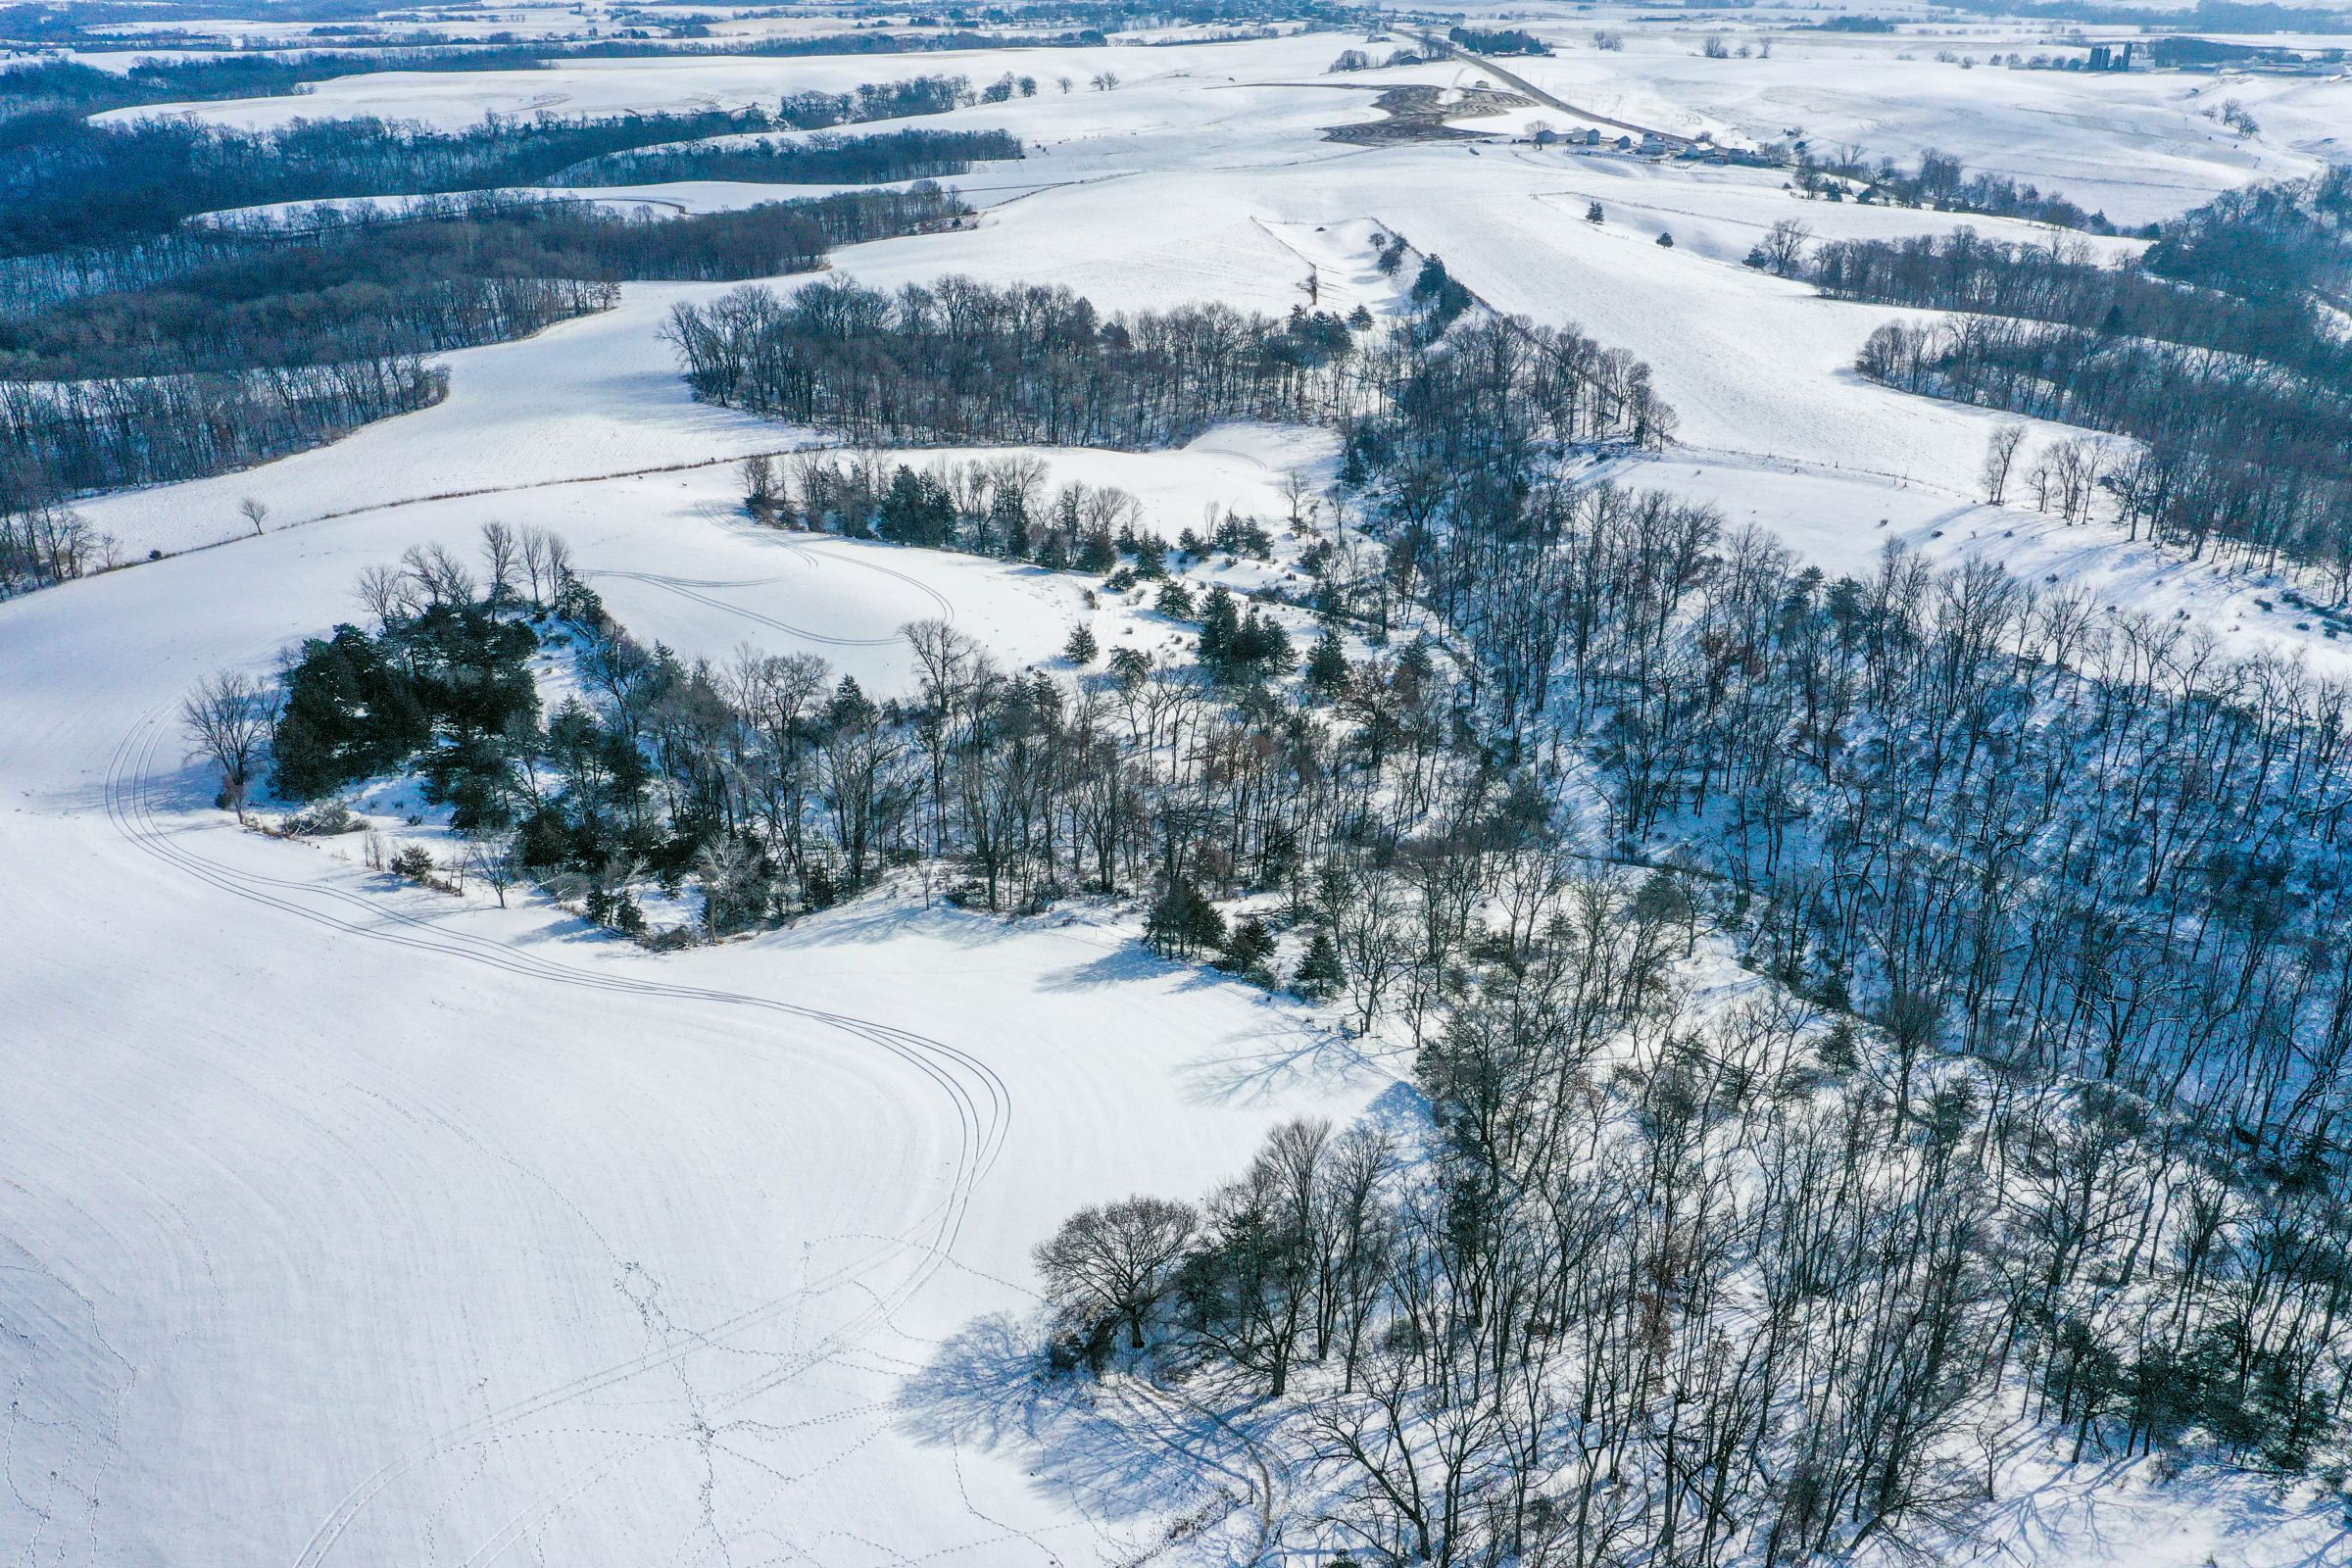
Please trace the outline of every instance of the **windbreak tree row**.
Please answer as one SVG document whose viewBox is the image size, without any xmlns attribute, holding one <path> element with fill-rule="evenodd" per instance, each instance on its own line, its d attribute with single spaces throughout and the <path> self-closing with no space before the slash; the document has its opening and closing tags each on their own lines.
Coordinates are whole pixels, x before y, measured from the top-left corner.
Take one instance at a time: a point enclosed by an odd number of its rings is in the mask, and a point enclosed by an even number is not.
<svg viewBox="0 0 2352 1568">
<path fill-rule="evenodd" d="M 956 131 L 906 130 L 861 136 L 821 133 L 803 140 L 757 139 L 675 143 L 612 154 L 566 168 L 545 180 L 548 184 L 615 185 L 704 179 L 781 183 L 874 182 L 942 177 L 967 173 L 975 161 L 1020 159 L 1025 153 L 1020 139 L 1001 130 Z"/>
</svg>

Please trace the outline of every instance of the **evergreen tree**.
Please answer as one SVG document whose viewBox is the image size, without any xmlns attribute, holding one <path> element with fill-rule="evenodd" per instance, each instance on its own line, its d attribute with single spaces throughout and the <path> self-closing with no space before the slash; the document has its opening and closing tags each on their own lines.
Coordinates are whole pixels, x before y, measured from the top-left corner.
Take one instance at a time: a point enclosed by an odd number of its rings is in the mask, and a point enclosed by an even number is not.
<svg viewBox="0 0 2352 1568">
<path fill-rule="evenodd" d="M 1199 653 L 1200 662 L 1214 674 L 1221 674 L 1240 628 L 1240 620 L 1231 593 L 1221 584 L 1211 588 L 1201 609 Z"/>
<path fill-rule="evenodd" d="M 1077 568 L 1090 573 L 1106 574 L 1117 565 L 1118 560 L 1115 543 L 1107 530 L 1096 529 L 1085 534 L 1081 539 L 1075 562 Z"/>
<path fill-rule="evenodd" d="M 879 710 L 853 676 L 845 674 L 841 678 L 826 709 L 826 720 L 829 727 L 837 733 L 869 729 L 879 719 Z"/>
<path fill-rule="evenodd" d="M 899 543 L 928 548 L 942 548 L 954 544 L 956 515 L 952 496 L 940 480 L 929 474 L 919 474 L 905 465 L 899 466 L 878 511 L 878 530 L 883 538 Z"/>
<path fill-rule="evenodd" d="M 1168 956 L 1189 957 L 1202 951 L 1222 950 L 1227 940 L 1226 922 L 1211 903 L 1190 879 L 1179 879 L 1168 886 L 1147 914 L 1146 940 L 1157 951 Z"/>
<path fill-rule="evenodd" d="M 301 659 L 285 677 L 286 699 L 275 733 L 273 786 L 281 796 L 311 800 L 345 784 L 385 772 L 431 741 L 431 719 L 413 679 L 387 658 L 385 649 L 356 626 L 338 625 L 331 639 L 307 642 Z"/>
<path fill-rule="evenodd" d="M 991 502 L 989 521 L 1003 554 L 1011 560 L 1027 560 L 1032 549 L 1026 499 L 1018 489 L 1001 486 Z"/>
<path fill-rule="evenodd" d="M 1306 662 L 1305 681 L 1309 690 L 1326 701 L 1335 698 L 1345 687 L 1349 671 L 1344 646 L 1335 630 L 1326 627 L 1311 651 Z"/>
<path fill-rule="evenodd" d="M 1099 642 L 1089 625 L 1081 623 L 1073 627 L 1062 651 L 1063 657 L 1071 662 L 1082 667 L 1091 665 L 1099 655 Z"/>
<path fill-rule="evenodd" d="M 1235 924 L 1226 938 L 1216 967 L 1261 984 L 1271 984 L 1270 962 L 1274 950 L 1274 938 L 1262 917 L 1252 915 Z"/>
<path fill-rule="evenodd" d="M 1336 994 L 1346 977 L 1338 948 L 1328 928 L 1318 926 L 1298 967 L 1292 986 L 1300 996 L 1309 1000 L 1324 1000 Z"/>
<path fill-rule="evenodd" d="M 1287 673 L 1297 666 L 1298 657 L 1287 633 L 1275 619 L 1254 608 L 1227 643 L 1226 657 L 1227 678 L 1238 683 L 1267 679 Z"/>
</svg>

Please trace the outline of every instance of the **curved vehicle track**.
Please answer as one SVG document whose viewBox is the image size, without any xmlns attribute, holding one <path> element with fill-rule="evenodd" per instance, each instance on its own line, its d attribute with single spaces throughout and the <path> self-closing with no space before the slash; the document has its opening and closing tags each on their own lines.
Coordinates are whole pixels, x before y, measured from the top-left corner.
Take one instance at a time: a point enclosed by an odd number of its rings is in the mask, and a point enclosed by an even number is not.
<svg viewBox="0 0 2352 1568">
<path fill-rule="evenodd" d="M 606 1458 L 530 1500 L 466 1561 L 494 1562 L 529 1529 L 637 1451 L 660 1440 L 697 1437 L 707 1412 L 734 1408 L 822 1363 L 863 1331 L 883 1322 L 951 1260 L 971 1197 L 1001 1152 L 1012 1109 L 1011 1091 L 984 1060 L 945 1042 L 854 1016 L 744 993 L 636 978 L 545 957 L 498 940 L 451 931 L 375 896 L 314 880 L 264 876 L 234 868 L 188 848 L 156 820 L 156 759 L 168 726 L 162 714 L 150 714 L 122 739 L 109 762 L 103 793 L 108 821 L 125 841 L 173 870 L 240 899 L 353 937 L 385 943 L 566 988 L 672 1002 L 751 1008 L 819 1026 L 902 1060 L 934 1083 L 957 1116 L 956 1165 L 944 1194 L 906 1233 L 788 1294 L 750 1308 L 708 1328 L 683 1332 L 657 1348 L 548 1388 L 424 1440 L 358 1482 L 315 1531 L 294 1561 L 296 1568 L 323 1565 L 370 1502 L 394 1483 L 447 1453 L 494 1443 L 522 1423 L 586 1396 L 732 1342 L 796 1308 L 817 1291 L 854 1288 L 894 1258 L 915 1254 L 903 1277 L 870 1294 L 866 1307 L 816 1343 L 708 1402 L 687 1423 L 621 1442 Z"/>
<path fill-rule="evenodd" d="M 808 642 L 843 648 L 884 647 L 902 641 L 898 633 L 878 637 L 847 637 L 814 631 L 713 596 L 705 590 L 760 588 L 785 580 L 782 576 L 730 580 L 685 578 L 651 572 L 620 569 L 589 569 L 581 573 L 587 577 L 630 581 L 656 587 L 695 603 Z M 910 573 L 859 559 L 814 550 L 812 541 L 785 537 L 779 546 L 812 568 L 831 562 L 872 571 L 906 584 L 937 607 L 941 619 L 954 620 L 956 612 L 949 598 Z"/>
</svg>

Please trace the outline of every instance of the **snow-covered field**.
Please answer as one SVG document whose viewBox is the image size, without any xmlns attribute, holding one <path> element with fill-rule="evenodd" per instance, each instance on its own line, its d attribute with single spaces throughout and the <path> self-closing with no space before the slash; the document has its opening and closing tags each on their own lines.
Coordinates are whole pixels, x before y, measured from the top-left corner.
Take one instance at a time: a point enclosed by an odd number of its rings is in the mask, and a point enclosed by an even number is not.
<svg viewBox="0 0 2352 1568">
<path fill-rule="evenodd" d="M 188 681 L 221 663 L 264 668 L 274 648 L 342 614 L 352 573 L 413 539 L 463 541 L 479 516 L 450 503 L 299 528 L 41 594 L 0 610 L 10 751 L 0 769 L 12 887 L 75 890 L 69 908 L 12 898 L 0 931 L 14 956 L 1 1219 L 11 1494 L 0 1536 L 14 1562 L 725 1561 L 729 1551 L 839 1564 L 968 1551 L 975 1562 L 1119 1556 L 1124 1513 L 1153 1520 L 1181 1494 L 1073 1499 L 1026 1481 L 1016 1463 L 937 1442 L 893 1396 L 973 1316 L 1027 1303 L 1027 1250 L 1079 1194 L 1203 1184 L 1240 1156 L 1271 1118 L 1301 1106 L 1354 1114 L 1391 1076 L 1264 994 L 1159 963 L 1085 913 L 1025 928 L 886 901 L 848 908 L 780 936 L 658 961 L 552 910 L 395 891 L 324 851 L 241 835 L 207 804 L 170 714 Z M 648 482 L 599 491 L 596 516 L 560 514 L 591 571 L 647 565 L 678 576 L 597 580 L 642 634 L 695 652 L 814 650 L 886 689 L 906 679 L 895 626 L 943 610 L 1015 658 L 1059 640 L 1070 607 L 984 564 L 941 560 L 900 576 L 905 553 L 834 542 L 779 549 L 685 512 Z"/>
<path fill-rule="evenodd" d="M 1908 163 L 1929 147 L 1955 155 L 1971 168 L 2054 189 L 2123 224 L 2157 220 L 2250 180 L 2300 176 L 2352 150 L 2352 80 L 2250 74 L 2091 74 L 1996 68 L 1983 63 L 1992 52 L 2048 51 L 2053 39 L 1996 27 L 1955 36 L 1820 34 L 1743 25 L 1724 32 L 1733 41 L 1773 37 L 1772 58 L 1714 60 L 1699 55 L 1707 28 L 1631 33 L 1622 52 L 1600 53 L 1568 28 L 1541 29 L 1563 40 L 1560 55 L 1509 63 L 1511 70 L 1557 96 L 1601 115 L 1690 136 L 1705 130 L 1729 146 L 1803 137 L 1820 150 L 1850 144 Z M 2242 100 L 2263 128 L 2247 139 L 2202 114 L 2227 99 Z M 1933 58 L 1939 49 L 1972 55 L 1981 63 L 1972 71 Z"/>
<path fill-rule="evenodd" d="M 659 329 L 669 308 L 720 287 L 632 283 L 612 313 L 453 356 L 446 403 L 242 474 L 93 499 L 79 509 L 140 565 L 0 605 L 0 943 L 11 976 L 0 1128 L 1 1557 L 29 1564 L 942 1563 L 1140 1562 L 1193 1497 L 1152 1451 L 1065 1454 L 1042 1471 L 1021 1443 L 971 1444 L 971 1411 L 925 1406 L 943 1360 L 967 1389 L 1011 1375 L 971 1324 L 1030 1304 L 1028 1249 L 1077 1202 L 1204 1187 L 1287 1113 L 1359 1114 L 1409 1070 L 1257 991 L 1151 959 L 1101 910 L 1016 924 L 879 898 L 760 939 L 654 958 L 545 906 L 398 890 L 319 849 L 238 833 L 182 752 L 172 711 L 192 682 L 352 617 L 352 577 L 417 541 L 465 545 L 486 519 L 555 527 L 631 631 L 690 655 L 811 651 L 883 692 L 908 679 L 901 623 L 943 614 L 1014 665 L 1048 660 L 1088 607 L 1081 580 L 977 560 L 756 530 L 741 521 L 733 464 L 817 437 L 689 401 Z M 2089 587 L 2115 607 L 2184 614 L 2229 643 L 2352 671 L 2345 644 L 2260 602 L 2272 588 L 1974 498 L 1989 416 L 1865 384 L 1849 366 L 1886 310 L 1835 303 L 1741 265 L 1749 245 L 1784 217 L 1835 238 L 1974 227 L 2006 238 L 2048 236 L 2029 223 L 1800 201 L 1773 171 L 1693 168 L 1496 141 L 1372 148 L 1324 140 L 1392 84 L 1470 85 L 1464 63 L 1325 75 L 1348 33 L 1255 43 L 863 57 L 582 61 L 545 72 L 354 75 L 292 98 L 185 107 L 226 125 L 371 114 L 452 127 L 496 113 L 612 114 L 731 105 L 927 74 L 1036 74 L 1040 95 L 909 123 L 1013 130 L 1033 155 L 958 181 L 985 213 L 977 227 L 841 251 L 838 270 L 885 287 L 951 274 L 1066 285 L 1114 310 L 1212 299 L 1275 314 L 1302 302 L 1386 309 L 1401 287 L 1371 265 L 1373 235 L 1399 232 L 1500 309 L 1582 328 L 1649 362 L 1684 443 L 1616 476 L 1710 499 L 1834 571 L 1862 569 L 1889 540 Z M 1958 71 L 1918 40 L 1781 33 L 1771 60 L 1698 60 L 1695 34 L 1642 30 L 1605 55 L 1564 10 L 1545 22 L 1564 53 L 1511 68 L 1596 114 L 1744 142 L 1802 132 L 1906 158 L 1932 144 L 2138 222 L 2242 181 L 2307 172 L 2352 122 L 2347 80 Z M 1052 478 L 1125 487 L 1170 537 L 1216 505 L 1279 516 L 1283 475 L 1330 462 L 1324 437 L 1226 428 L 1170 454 L 1047 453 Z M 2083 1502 L 2054 1478 L 2014 1535 L 2038 1562 L 2318 1561 L 2306 1522 L 2242 1507 L 2234 1539 L 2184 1535 L 2161 1498 Z M 590 194 L 704 212 L 785 191 L 707 183 Z M 2239 139 L 2196 112 L 2225 93 L 2251 105 L 2265 131 Z M 1149 615 L 1102 611 L 1104 639 L 1156 635 Z"/>
<path fill-rule="evenodd" d="M 1144 309 L 1206 297 L 1272 314 L 1298 305 L 1310 267 L 1327 307 L 1385 306 L 1400 286 L 1371 268 L 1371 234 L 1398 231 L 1499 308 L 1581 328 L 1646 361 L 1680 418 L 1680 449 L 1651 466 L 1662 483 L 1700 478 L 1738 519 L 1757 522 L 1844 570 L 1866 563 L 1891 536 L 1935 552 L 1966 542 L 1933 522 L 1897 530 L 1889 492 L 1927 520 L 1969 512 L 1993 413 L 1916 398 L 1860 380 L 1849 367 L 1877 324 L 1920 313 L 1838 302 L 1742 265 L 1747 251 L 1777 220 L 1796 219 L 1821 238 L 1890 237 L 1969 225 L 1991 237 L 2045 243 L 2056 231 L 2015 220 L 1801 200 L 1775 171 L 1687 166 L 1526 144 L 1356 147 L 1321 140 L 1323 128 L 1372 118 L 1372 88 L 1405 79 L 1451 83 L 1476 74 L 1457 62 L 1332 78 L 1299 74 L 1342 40 L 1318 34 L 1255 45 L 1113 51 L 1163 69 L 1103 93 L 1085 89 L 880 124 L 1004 126 L 1031 143 L 1031 158 L 978 170 L 961 181 L 985 219 L 964 232 L 874 243 L 838 253 L 835 267 L 883 287 L 962 271 L 988 280 L 1062 283 L 1111 309 Z M 329 449 L 209 481 L 101 499 L 81 509 L 133 557 L 235 536 L 243 497 L 264 499 L 279 525 L 381 503 L 728 461 L 808 438 L 688 400 L 658 329 L 671 303 L 716 293 L 713 285 L 627 284 L 619 311 L 557 326 L 528 341 L 451 354 L 453 393 L 443 406 L 369 428 Z M 2331 660 L 2342 644 L 2249 606 L 2277 585 L 2239 583 L 2087 529 L 2068 529 L 2025 568 L 2042 575 L 2071 561 L 2170 612 L 2183 609 L 2212 629 L 2255 625 L 2264 643 Z M 696 182 L 595 193 L 612 199 L 704 210 L 732 204 L 746 188 Z M 1998 531 L 2043 537 L 2046 520 L 2031 513 L 2003 517 Z M 1801 487 L 1753 477 L 1792 464 L 1811 477 Z M 838 62 L 784 60 L 760 68 L 834 70 Z M 2138 242 L 2089 240 L 2110 256 Z M 1729 70 L 1775 62 L 1703 62 Z"/>
</svg>

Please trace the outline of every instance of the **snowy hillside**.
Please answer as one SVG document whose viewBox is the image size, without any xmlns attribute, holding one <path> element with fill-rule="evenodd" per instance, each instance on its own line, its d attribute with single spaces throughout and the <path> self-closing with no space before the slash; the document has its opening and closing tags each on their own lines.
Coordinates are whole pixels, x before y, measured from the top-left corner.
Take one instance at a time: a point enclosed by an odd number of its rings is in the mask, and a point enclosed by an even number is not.
<svg viewBox="0 0 2352 1568">
<path fill-rule="evenodd" d="M 1961 313 L 1832 296 L 1796 269 L 1763 265 L 1777 224 L 1804 245 L 1945 238 L 2082 247 L 2079 266 L 2132 271 L 2147 225 L 2352 155 L 2352 79 L 2342 65 L 2098 74 L 1980 64 L 1994 52 L 2074 49 L 2053 18 L 1901 9 L 1901 32 L 1824 28 L 1810 10 L 1651 20 L 1631 8 L 1543 5 L 1475 23 L 1540 34 L 1551 53 L 1482 60 L 1376 18 L 1244 7 L 1268 37 L 1110 10 L 1101 42 L 799 54 L 729 53 L 868 20 L 699 7 L 425 14 L 436 37 L 585 44 L 674 24 L 699 52 L 554 58 L 544 69 L 391 69 L 90 110 L 110 133 L 164 119 L 265 133 L 304 121 L 414 122 L 416 135 L 760 109 L 788 96 L 959 75 L 971 90 L 941 113 L 760 131 L 751 140 L 1003 130 L 1019 158 L 939 177 L 973 210 L 833 245 L 810 272 L 614 271 L 596 310 L 419 354 L 447 380 L 425 406 L 177 482 L 47 495 L 10 470 L 9 518 L 86 523 L 87 568 L 0 576 L 0 1561 L 487 1568 L 491 1564 L 1372 1564 L 1414 1560 L 1410 1531 L 1366 1525 L 1332 1415 L 1335 1360 L 1260 1388 L 1250 1355 L 1088 1348 L 1037 1250 L 1075 1210 L 1152 1194 L 1197 1199 L 1249 1167 L 1270 1131 L 1298 1116 L 1396 1139 L 1397 1186 L 1438 1167 L 1431 1042 L 1599 903 L 1653 952 L 1616 1034 L 1532 1098 L 1654 1110 L 1678 1046 L 1787 1005 L 1788 1084 L 1695 1118 L 1690 1158 L 1734 1146 L 1727 1128 L 1814 1097 L 1885 1119 L 1888 1191 L 1937 1170 L 1930 1095 L 1979 1092 L 2022 1122 L 2066 1097 L 1954 1004 L 1911 1103 L 1901 966 L 1774 966 L 1772 859 L 1855 854 L 1829 829 L 1833 751 L 1902 753 L 1907 715 L 1849 704 L 1786 746 L 1790 777 L 1743 815 L 1745 778 L 1625 807 L 1628 759 L 1697 714 L 1610 717 L 1638 662 L 1565 651 L 1481 607 L 1515 585 L 1534 602 L 1656 592 L 1658 667 L 1679 699 L 1796 666 L 1789 627 L 1853 578 L 1878 595 L 1887 550 L 1956 574 L 1921 589 L 1949 634 L 1963 567 L 1996 566 L 2017 589 L 2081 595 L 2185 691 L 2230 659 L 2328 683 L 2352 673 L 2339 556 L 2181 547 L 2131 511 L 2119 480 L 2079 506 L 2034 505 L 2024 475 L 2095 433 L 2112 477 L 2138 437 L 1899 388 L 1856 363 L 1886 325 Z M 681 326 L 761 285 L 970 301 L 984 286 L 1059 288 L 1105 318 L 1214 306 L 1260 414 L 1220 408 L 1161 441 L 857 441 L 732 390 L 699 398 Z M 2339 1432 L 2295 1452 L 2171 1418 L 2126 1429 L 2004 1348 L 1989 1395 L 1917 1444 L 1989 1494 L 1917 1498 L 1883 1535 L 1857 1491 L 1803 1559 L 2064 1565 L 2349 1563 Z M 388 666 L 421 660 L 402 620 L 526 625 L 529 745 L 592 710 L 647 774 L 609 889 L 585 853 L 562 874 L 456 877 L 485 838 L 413 747 L 309 800 L 256 772 L 252 823 L 182 705 L 201 682 L 284 691 L 340 624 Z M 1486 582 L 1397 453 L 1446 419 L 1392 394 L 1482 322 L 1534 360 L 1642 363 L 1672 434 L 1636 429 L 1615 404 L 1530 435 L 1543 470 L 1513 495 L 1655 492 L 1654 529 L 1711 517 L 1781 610 L 1655 582 Z M 2249 1034 L 2281 1041 L 2269 1095 L 2317 1168 L 2337 1156 L 2338 1034 L 2313 1024 L 2339 893 L 2320 761 L 2278 815 L 2186 849 L 2150 804 L 2112 836 L 2153 844 L 2119 931 L 2186 886 L 2232 932 L 2260 883 L 2284 906 L 2267 965 L 2306 964 Z M 971 803 L 1014 761 L 950 755 L 925 622 L 1015 739 L 1095 719 L 1138 773 L 1101 802 L 1038 782 L 1047 852 L 999 901 L 994 834 Z M 2174 1143 L 2066 1257 L 2067 1298 L 2185 1322 L 2206 1155 Z M 2002 608 L 1981 655 L 1996 750 L 2078 723 L 2083 789 L 2135 755 L 2081 714 L 2091 689 L 2124 711 L 2103 633 Z M 2037 183 L 2113 223 L 1859 199 L 1788 143 Z M 797 669 L 812 705 L 707 770 L 718 810 L 662 750 L 684 687 Z M 913 181 L 485 184 L 580 197 L 650 229 Z M 254 47 L 337 41 L 291 0 L 283 20 L 167 8 L 64 46 L 122 82 L 182 33 Z M 419 587 L 425 551 L 475 562 L 487 523 L 569 550 L 568 599 Z M 1631 1286 L 1665 1360 L 1704 1250 L 1670 1218 Z M 890 855 L 851 849 L 849 734 L 898 738 Z M 810 749 L 792 806 L 823 844 L 785 869 L 752 800 L 770 750 Z M 1394 884 L 1396 951 L 1458 903 L 1457 948 L 1433 961 L 1349 947 L 1348 900 Z M 1475 1561 L 1678 1562 L 1587 1525 Z M 2184 698 L 2170 736 L 2303 702 L 2250 678 Z M 725 930 L 712 910 L 726 846 L 777 861 L 761 912 Z M 1727 1263 L 1689 1367 L 1772 1288 L 1762 1264 Z M 563 822 L 588 765 L 532 751 L 532 801 L 500 820 Z M 96 321 L 103 290 L 35 277 L 29 239 L 6 263 L 36 311 Z M 2018 871 L 2004 917 L 2055 893 L 2054 828 L 1993 856 Z M 1753 1514 L 1709 1503 L 1705 1561 L 1772 1561 Z M 1731 1209 L 1768 1201 L 1755 1149 L 1740 1142 L 1699 1187 Z M 2179 1304 L 2097 1250 L 2134 1214 Z M 2126 1037 L 2181 991 L 2081 1002 L 2079 1016 Z M 1434 872 L 1479 833 L 1527 833 L 1442 899 Z M 239 201 L 247 223 L 432 186 Z M 364 812 L 368 834 L 264 832 L 325 799 Z M 2067 1185 L 1982 1152 L 1987 1205 Z M 828 513 L 821 448 L 893 498 Z M 2324 1295 L 2317 1254 L 2282 1264 L 2271 1324 Z M 2302 1373 L 2346 1383 L 2339 1299 Z M 1113 412 L 1165 389 L 1119 368 L 1085 385 Z M 1987 499 L 1986 445 L 2006 426 L 2022 455 L 2014 487 Z M 609 895 L 654 910 L 674 951 L 603 919 Z M 1645 1459 L 1583 1490 L 1635 1517 Z M 961 386 L 962 412 L 1004 413 L 1003 363 Z M 1391 856 L 1351 885 L 1333 869 L 1401 823 Z M 1618 148 L 1625 124 L 1739 152 Z M 2257 747 L 2214 746 L 2229 805 Z M 1246 678 L 1216 636 L 1279 644 Z M 1451 1440 L 1438 1418 L 1393 1434 L 1398 1454 Z M 424 846 L 432 875 L 382 867 L 381 846 Z M 1167 924 L 1202 887 L 1216 938 Z"/>
</svg>

